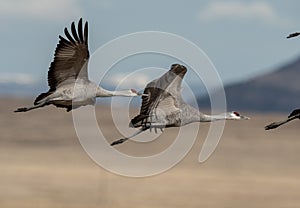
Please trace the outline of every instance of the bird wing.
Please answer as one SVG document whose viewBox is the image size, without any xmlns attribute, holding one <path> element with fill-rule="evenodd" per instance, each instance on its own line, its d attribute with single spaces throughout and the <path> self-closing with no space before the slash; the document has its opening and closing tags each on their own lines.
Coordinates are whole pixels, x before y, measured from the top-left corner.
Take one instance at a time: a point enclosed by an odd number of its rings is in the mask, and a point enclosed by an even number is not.
<svg viewBox="0 0 300 208">
<path fill-rule="evenodd" d="M 72 36 L 66 27 L 64 31 L 67 38 L 59 36 L 59 42 L 56 48 L 53 61 L 50 66 L 48 73 L 48 84 L 50 88 L 50 91 L 54 91 L 58 86 L 69 83 L 74 83 L 79 76 L 82 79 L 88 79 L 88 75 L 87 68 L 89 56 L 88 43 L 88 23 L 86 22 L 83 30 L 82 23 L 82 19 L 80 19 L 78 23 L 78 27 L 77 32 L 73 21 L 71 25 L 71 30 Z"/>
<path fill-rule="evenodd" d="M 156 114 L 156 110 L 159 109 L 164 112 L 169 114 L 172 112 L 179 110 L 177 103 L 182 100 L 181 93 L 181 88 L 182 80 L 187 71 L 186 67 L 178 64 L 173 64 L 170 70 L 159 78 L 152 81 L 148 83 L 143 93 L 149 96 L 142 96 L 142 105 L 140 109 L 140 114 L 135 117 L 131 120 L 130 127 L 138 127 L 143 125 L 147 120 L 147 118 L 153 114 Z"/>
<path fill-rule="evenodd" d="M 300 35 L 300 33 L 298 32 L 293 33 L 289 34 L 286 38 L 292 38 L 297 36 Z"/>
<path fill-rule="evenodd" d="M 167 125 L 171 125 L 177 122 L 179 118 L 180 110 L 180 106 L 177 99 L 169 93 L 164 94 L 162 97 L 155 107 L 151 110 L 153 111 L 149 114 L 152 115 L 155 117 L 156 122 L 161 123 Z"/>
</svg>

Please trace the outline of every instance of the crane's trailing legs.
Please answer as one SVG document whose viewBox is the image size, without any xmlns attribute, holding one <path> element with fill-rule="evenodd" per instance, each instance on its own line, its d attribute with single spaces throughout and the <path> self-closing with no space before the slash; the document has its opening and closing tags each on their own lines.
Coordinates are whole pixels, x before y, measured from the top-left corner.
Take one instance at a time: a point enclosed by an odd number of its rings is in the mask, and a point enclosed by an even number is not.
<svg viewBox="0 0 300 208">
<path fill-rule="evenodd" d="M 123 143 L 124 142 L 131 138 L 135 137 L 136 136 L 146 130 L 147 129 L 141 129 L 139 130 L 133 134 L 131 136 L 120 139 L 115 141 L 111 143 L 111 147 L 112 146 Z"/>
<path fill-rule="evenodd" d="M 165 124 L 158 124 L 148 123 L 136 132 L 130 136 L 128 137 L 123 138 L 115 141 L 111 143 L 111 147 L 112 146 L 123 143 L 124 142 L 132 138 L 149 129 L 151 133 L 152 129 L 154 129 L 155 133 L 157 133 L 157 129 L 161 129 L 160 130 L 162 133 L 165 127 Z"/>
<path fill-rule="evenodd" d="M 287 119 L 281 121 L 275 122 L 272 123 L 266 126 L 265 125 L 265 130 L 267 130 L 274 129 L 278 127 L 295 119 L 300 119 L 300 109 L 297 109 L 295 110 L 289 115 Z"/>
<path fill-rule="evenodd" d="M 22 107 L 15 110 L 14 112 L 25 112 L 38 108 L 43 107 L 48 104 L 43 103 L 40 103 L 40 104 L 29 107 Z"/>
</svg>

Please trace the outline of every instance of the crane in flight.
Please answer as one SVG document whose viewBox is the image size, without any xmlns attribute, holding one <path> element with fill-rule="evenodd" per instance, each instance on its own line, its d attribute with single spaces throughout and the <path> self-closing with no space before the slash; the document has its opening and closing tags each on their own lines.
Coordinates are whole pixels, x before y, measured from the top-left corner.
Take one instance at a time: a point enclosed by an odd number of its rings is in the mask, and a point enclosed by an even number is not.
<svg viewBox="0 0 300 208">
<path fill-rule="evenodd" d="M 197 109 L 186 103 L 184 101 L 181 95 L 181 87 L 182 81 L 188 69 L 185 66 L 177 64 L 173 64 L 170 70 L 159 78 L 149 82 L 143 92 L 149 96 L 142 96 L 142 103 L 139 114 L 132 119 L 129 125 L 131 127 L 140 129 L 132 135 L 128 137 L 117 140 L 111 143 L 111 145 L 116 145 L 122 143 L 131 138 L 149 129 L 153 129 L 156 131 L 159 129 L 163 130 L 164 128 L 184 126 L 193 122 L 209 122 L 221 120 L 236 120 L 249 119 L 248 117 L 240 115 L 236 111 L 224 113 L 217 115 L 207 115 L 201 112 Z"/>
<path fill-rule="evenodd" d="M 274 122 L 266 126 L 265 125 L 265 130 L 275 129 L 276 128 L 284 124 L 296 119 L 300 119 L 300 109 L 296 109 L 292 111 L 288 117 L 289 118 L 276 122 Z"/>
<path fill-rule="evenodd" d="M 274 122 L 266 126 L 265 125 L 265 130 L 267 130 L 274 129 L 278 127 L 295 119 L 300 119 L 300 109 L 296 109 L 292 111 L 288 117 L 289 118 L 276 122 Z M 296 33 L 292 33 L 287 36 L 287 38 L 292 38 L 297 36 L 300 35 L 300 33 L 298 32 L 294 32 Z"/>
<path fill-rule="evenodd" d="M 59 36 L 59 42 L 55 50 L 54 59 L 51 64 L 48 73 L 48 84 L 50 88 L 47 93 L 42 93 L 36 98 L 32 107 L 25 107 L 16 109 L 15 112 L 25 112 L 34 109 L 43 107 L 52 104 L 56 106 L 56 107 L 65 108 L 67 112 L 84 105 L 92 105 L 96 102 L 96 97 L 125 96 L 131 97 L 132 96 L 140 96 L 142 94 L 133 89 L 117 91 L 110 91 L 102 88 L 89 80 L 88 75 L 89 50 L 88 47 L 88 22 L 85 22 L 84 29 L 82 22 L 82 17 L 78 23 L 77 32 L 74 21 L 71 25 L 71 35 L 66 27 L 64 31 L 66 38 Z"/>
</svg>

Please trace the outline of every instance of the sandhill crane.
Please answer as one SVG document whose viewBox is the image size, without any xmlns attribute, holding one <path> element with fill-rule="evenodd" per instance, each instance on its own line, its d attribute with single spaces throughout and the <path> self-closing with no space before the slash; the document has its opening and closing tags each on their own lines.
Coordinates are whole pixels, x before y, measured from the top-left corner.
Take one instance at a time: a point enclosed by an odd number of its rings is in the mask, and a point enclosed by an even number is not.
<svg viewBox="0 0 300 208">
<path fill-rule="evenodd" d="M 19 108 L 14 112 L 23 112 L 53 104 L 57 107 L 66 108 L 67 112 L 84 105 L 92 105 L 95 103 L 96 97 L 123 96 L 138 96 L 142 94 L 133 89 L 118 91 L 109 91 L 104 89 L 92 82 L 88 78 L 88 63 L 89 59 L 88 40 L 88 22 L 85 22 L 84 29 L 82 23 L 82 17 L 78 23 L 77 32 L 73 21 L 71 25 L 71 35 L 66 27 L 64 31 L 66 38 L 59 36 L 59 42 L 56 48 L 54 56 L 54 60 L 51 64 L 48 73 L 48 84 L 50 88 L 48 92 L 40 94 L 34 101 L 34 106 L 30 107 Z M 76 82 L 76 91 L 74 88 Z"/>
<path fill-rule="evenodd" d="M 181 95 L 181 88 L 182 80 L 188 70 L 185 66 L 177 64 L 173 64 L 170 70 L 159 78 L 154 80 L 147 84 L 144 93 L 149 96 L 142 96 L 142 104 L 139 115 L 135 116 L 131 121 L 130 126 L 136 128 L 141 127 L 138 131 L 131 136 L 114 141 L 111 145 L 119 144 L 135 136 L 148 129 L 154 128 L 155 132 L 157 128 L 162 130 L 163 128 L 184 126 L 193 122 L 210 122 L 220 120 L 234 120 L 249 119 L 248 117 L 240 115 L 240 114 L 234 111 L 217 115 L 207 115 L 202 113 L 197 109 L 185 103 Z"/>
<path fill-rule="evenodd" d="M 265 130 L 268 130 L 273 129 L 278 127 L 295 119 L 300 119 L 300 109 L 295 109 L 295 111 L 294 109 L 290 115 L 289 115 L 287 119 L 281 121 L 275 122 L 272 123 L 266 126 L 265 125 Z"/>
<path fill-rule="evenodd" d="M 265 130 L 267 130 L 274 129 L 278 127 L 295 119 L 300 119 L 300 109 L 296 109 L 294 110 L 290 113 L 290 114 L 287 119 L 276 122 L 274 122 L 266 126 L 265 125 Z M 298 32 L 294 32 L 296 33 L 292 33 L 287 36 L 287 38 L 292 38 L 297 36 L 300 35 L 300 33 Z"/>
<path fill-rule="evenodd" d="M 286 38 L 292 38 L 297 36 L 300 35 L 300 33 L 298 32 L 293 33 L 289 34 Z"/>
</svg>

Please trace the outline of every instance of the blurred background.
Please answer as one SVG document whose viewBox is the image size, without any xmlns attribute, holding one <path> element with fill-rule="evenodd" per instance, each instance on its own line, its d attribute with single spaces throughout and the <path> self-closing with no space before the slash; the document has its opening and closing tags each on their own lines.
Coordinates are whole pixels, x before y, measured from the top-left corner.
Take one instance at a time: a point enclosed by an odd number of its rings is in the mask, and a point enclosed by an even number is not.
<svg viewBox="0 0 300 208">
<path fill-rule="evenodd" d="M 178 1 L 98 0 L 83 1 L 77 0 L 53 1 L 39 0 L 20 0 L 10 1 L 0 0 L 0 12 L 1 30 L 0 37 L 2 64 L 0 71 L 0 128 L 1 132 L 0 149 L 0 207 L 180 207 L 184 206 L 195 207 L 296 207 L 300 204 L 299 155 L 300 148 L 299 133 L 300 122 L 296 121 L 273 131 L 266 132 L 263 128 L 268 123 L 284 118 L 295 108 L 300 107 L 300 42 L 300 38 L 286 39 L 287 35 L 300 30 L 299 1 L 293 0 L 282 1 L 208 0 L 183 2 Z M 126 34 L 143 31 L 161 31 L 179 35 L 194 43 L 205 52 L 214 65 L 224 85 L 228 110 L 236 110 L 248 115 L 253 119 L 243 122 L 227 122 L 218 148 L 208 161 L 202 164 L 196 161 L 210 124 L 202 124 L 196 143 L 186 158 L 176 166 L 165 173 L 152 177 L 136 179 L 117 176 L 99 167 L 89 158 L 80 145 L 73 126 L 71 114 L 51 106 L 22 114 L 12 113 L 15 108 L 32 104 L 35 96 L 47 90 L 47 73 L 58 39 L 58 35 L 63 35 L 63 29 L 70 26 L 72 21 L 78 21 L 80 17 L 89 22 L 89 48 L 91 54 L 107 42 Z M 157 55 L 151 56 L 137 56 L 119 63 L 112 72 L 107 74 L 103 86 L 109 89 L 114 89 L 127 73 L 131 73 L 135 69 L 153 67 L 168 69 L 175 60 Z M 155 141 L 150 144 L 141 144 L 131 141 L 117 148 L 121 151 L 133 154 L 138 154 L 145 151 L 155 154 L 171 143 L 178 130 L 169 128 Z M 104 100 L 96 107 L 97 117 L 102 129 L 111 141 L 122 136 L 113 124 L 108 100 Z M 209 112 L 210 103 L 205 90 L 199 89 L 200 83 L 193 79 L 192 73 L 187 73 L 185 80 L 196 94 L 199 107 Z M 150 71 L 131 80 L 126 80 L 132 88 L 142 90 L 147 82 L 160 75 L 155 71 Z M 131 110 L 132 117 L 138 112 L 139 99 L 135 97 L 136 101 Z M 216 87 L 215 97 L 220 91 Z"/>
</svg>

